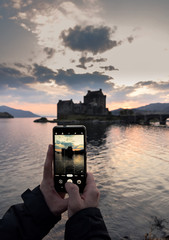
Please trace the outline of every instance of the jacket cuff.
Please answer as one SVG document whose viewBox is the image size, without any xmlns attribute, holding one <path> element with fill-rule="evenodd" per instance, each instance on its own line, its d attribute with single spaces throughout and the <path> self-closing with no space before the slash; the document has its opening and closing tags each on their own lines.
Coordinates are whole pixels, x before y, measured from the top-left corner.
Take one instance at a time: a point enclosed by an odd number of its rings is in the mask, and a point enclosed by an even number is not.
<svg viewBox="0 0 169 240">
<path fill-rule="evenodd" d="M 35 222 L 39 225 L 43 225 L 47 226 L 51 228 L 52 227 L 60 220 L 61 220 L 61 215 L 59 216 L 55 216 L 49 209 L 42 194 L 40 190 L 40 188 L 39 186 L 37 187 L 31 191 L 30 189 L 27 189 L 21 196 L 24 202 L 25 209 L 30 213 Z"/>
<path fill-rule="evenodd" d="M 70 240 L 68 239 L 75 240 L 79 240 L 79 239 L 83 240 L 96 239 L 100 239 L 111 240 L 110 236 L 109 235 L 105 224 L 100 211 L 98 208 L 95 208 L 91 207 L 93 208 L 88 208 L 81 210 L 75 214 L 67 221 L 66 225 L 65 236 L 65 240 Z"/>
</svg>

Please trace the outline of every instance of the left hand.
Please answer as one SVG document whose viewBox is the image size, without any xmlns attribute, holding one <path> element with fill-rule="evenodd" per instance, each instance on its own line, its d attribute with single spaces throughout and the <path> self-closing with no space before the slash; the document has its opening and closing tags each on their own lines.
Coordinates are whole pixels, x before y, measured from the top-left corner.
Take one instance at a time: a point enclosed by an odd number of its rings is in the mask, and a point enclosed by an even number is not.
<svg viewBox="0 0 169 240">
<path fill-rule="evenodd" d="M 49 145 L 45 163 L 44 166 L 43 179 L 40 185 L 40 189 L 50 210 L 53 214 L 57 216 L 61 214 L 65 211 L 67 210 L 68 204 L 68 199 L 64 199 L 65 194 L 63 193 L 57 193 L 54 186 L 54 180 L 52 172 L 53 156 L 53 145 Z"/>
</svg>

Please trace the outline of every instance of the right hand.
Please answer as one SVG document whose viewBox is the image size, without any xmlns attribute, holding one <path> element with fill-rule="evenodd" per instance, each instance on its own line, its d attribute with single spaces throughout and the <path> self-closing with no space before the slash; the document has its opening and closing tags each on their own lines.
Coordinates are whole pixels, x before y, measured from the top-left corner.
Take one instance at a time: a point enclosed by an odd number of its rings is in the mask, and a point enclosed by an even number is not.
<svg viewBox="0 0 169 240">
<path fill-rule="evenodd" d="M 99 199 L 100 195 L 99 191 L 96 186 L 92 172 L 87 174 L 86 185 L 84 189 L 83 194 L 80 195 L 78 186 L 72 183 L 67 182 L 65 185 L 65 187 L 69 196 L 68 203 L 68 216 L 69 218 L 77 212 L 85 208 L 94 207 L 98 207 Z"/>
</svg>

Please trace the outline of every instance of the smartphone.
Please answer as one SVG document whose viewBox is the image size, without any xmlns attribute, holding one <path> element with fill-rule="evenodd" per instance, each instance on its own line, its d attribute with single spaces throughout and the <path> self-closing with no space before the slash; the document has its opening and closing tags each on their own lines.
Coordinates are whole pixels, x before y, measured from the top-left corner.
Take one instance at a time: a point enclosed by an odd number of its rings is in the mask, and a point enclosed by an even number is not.
<svg viewBox="0 0 169 240">
<path fill-rule="evenodd" d="M 79 186 L 79 191 L 82 193 L 84 189 L 86 182 L 86 130 L 85 126 L 81 125 L 68 125 L 66 126 L 57 126 L 53 128 L 53 135 L 54 157 L 54 179 L 55 187 L 56 191 L 61 192 L 66 192 L 65 185 L 66 182 L 71 182 Z"/>
</svg>

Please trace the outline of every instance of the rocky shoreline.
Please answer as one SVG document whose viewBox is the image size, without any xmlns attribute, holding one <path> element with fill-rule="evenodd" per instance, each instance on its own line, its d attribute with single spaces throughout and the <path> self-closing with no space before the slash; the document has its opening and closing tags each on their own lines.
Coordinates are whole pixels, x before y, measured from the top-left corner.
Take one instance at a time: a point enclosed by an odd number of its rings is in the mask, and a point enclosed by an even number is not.
<svg viewBox="0 0 169 240">
<path fill-rule="evenodd" d="M 88 123 L 92 122 L 90 123 L 107 123 L 107 122 L 111 123 L 109 122 L 114 123 L 120 123 L 120 121 L 118 120 L 107 120 L 103 119 L 105 120 L 101 119 L 103 120 L 99 119 L 89 119 L 73 120 L 69 120 L 67 119 L 63 120 L 63 119 L 61 120 L 57 119 L 49 120 L 45 117 L 42 117 L 33 121 L 36 123 L 48 123 L 46 122 L 54 123 L 58 123 L 60 125 L 64 125 L 77 124 L 81 124 L 86 122 Z"/>
</svg>

